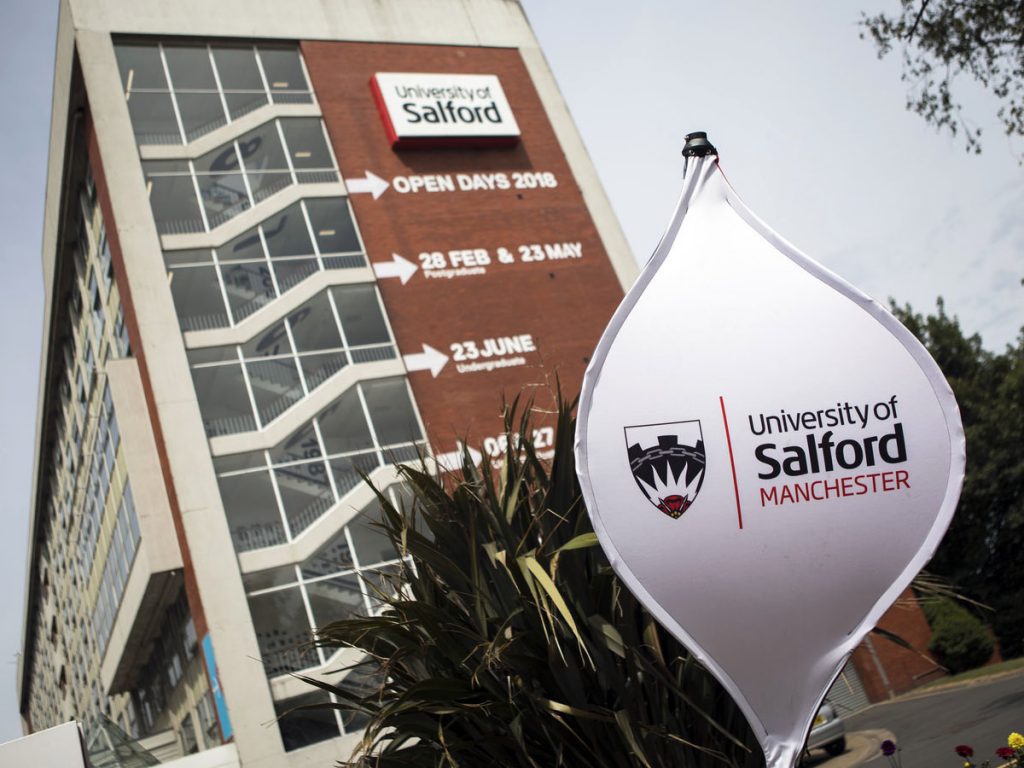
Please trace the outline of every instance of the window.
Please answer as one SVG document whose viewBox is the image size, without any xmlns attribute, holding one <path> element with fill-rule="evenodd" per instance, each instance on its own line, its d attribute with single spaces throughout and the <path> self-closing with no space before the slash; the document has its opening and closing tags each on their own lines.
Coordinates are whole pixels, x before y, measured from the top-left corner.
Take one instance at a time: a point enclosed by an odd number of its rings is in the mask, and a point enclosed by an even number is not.
<svg viewBox="0 0 1024 768">
<path fill-rule="evenodd" d="M 380 520 L 379 505 L 375 500 L 309 558 L 302 563 L 246 574 L 243 578 L 265 669 L 270 677 L 328 663 L 330 654 L 322 648 L 314 648 L 310 643 L 313 630 L 332 621 L 355 615 L 369 615 L 379 608 L 381 595 L 394 592 L 393 576 L 399 571 L 401 562 L 390 540 L 376 525 Z M 388 491 L 397 504 L 400 491 L 396 488 Z"/>
<path fill-rule="evenodd" d="M 115 43 L 115 50 L 129 113 L 138 144 L 180 144 L 189 142 L 268 103 L 311 103 L 313 99 L 298 50 L 295 46 L 241 46 L 193 44 L 170 44 L 131 41 Z"/>
<path fill-rule="evenodd" d="M 98 256 L 102 272 L 105 292 L 108 296 L 112 286 L 114 273 L 113 268 L 112 256 L 105 228 L 101 222 L 98 252 Z"/>
<path fill-rule="evenodd" d="M 313 704 L 329 704 L 332 700 L 326 692 L 318 691 L 275 703 L 275 711 L 279 718 L 278 723 L 286 751 L 291 751 L 339 736 L 341 731 L 336 713 L 329 708 L 319 709 L 295 709 Z"/>
<path fill-rule="evenodd" d="M 92 628 L 101 653 L 105 650 L 123 594 L 139 541 L 139 528 L 130 486 L 126 484 L 118 511 L 114 529 L 104 565 L 95 609 L 92 619 Z"/>
<path fill-rule="evenodd" d="M 272 449 L 215 459 L 223 504 L 236 549 L 240 552 L 281 544 L 299 535 L 362 481 L 360 477 L 387 463 L 415 459 L 422 436 L 404 377 L 360 382 L 346 392 L 323 411 Z"/>
<path fill-rule="evenodd" d="M 192 621 L 183 587 L 174 601 L 168 608 L 152 646 L 153 650 L 143 666 L 135 689 L 132 694 L 134 708 L 141 720 L 141 736 L 149 735 L 164 712 L 175 691 L 184 683 L 184 666 L 192 657 L 185 644 L 186 626 Z M 191 737 L 195 739 L 194 729 Z"/>
<path fill-rule="evenodd" d="M 395 358 L 397 354 L 376 287 L 369 284 L 333 287 L 315 296 L 283 319 L 243 345 L 192 350 L 188 354 L 194 382 L 207 434 L 213 436 L 247 431 L 264 427 L 347 365 Z"/>
<path fill-rule="evenodd" d="M 160 234 L 175 234 L 210 231 L 277 192 L 293 184 L 335 182 L 339 177 L 329 150 L 320 118 L 281 118 L 269 122 L 209 152 L 195 160 L 151 160 L 142 163 L 151 205 Z"/>
<path fill-rule="evenodd" d="M 207 690 L 197 702 L 197 710 L 199 721 L 199 726 L 203 733 L 203 737 L 206 748 L 211 748 L 223 742 L 220 734 L 212 692 Z"/>
<path fill-rule="evenodd" d="M 298 285 L 307 277 L 321 270 L 363 267 L 366 261 L 346 198 L 317 198 L 298 202 L 241 235 L 214 249 L 165 251 L 164 258 L 181 330 L 203 330 L 233 325 Z M 379 314 L 379 310 L 370 316 L 370 321 Z M 369 341 L 349 342 L 361 345 Z"/>
<path fill-rule="evenodd" d="M 117 311 L 114 331 L 116 340 L 118 355 L 121 357 L 126 357 L 130 355 L 131 351 L 129 338 L 125 320 L 123 304 L 119 304 Z"/>
<path fill-rule="evenodd" d="M 321 691 L 316 691 L 286 700 L 275 702 L 275 709 L 279 718 L 278 723 L 286 751 L 294 750 L 347 733 L 351 733 L 366 727 L 366 717 L 349 711 L 344 712 L 333 708 L 313 709 L 295 709 L 299 707 L 317 704 L 329 705 L 338 701 L 337 696 Z M 338 685 L 349 692 L 359 695 L 366 695 L 379 687 L 379 668 L 367 662 L 350 670 Z"/>
</svg>

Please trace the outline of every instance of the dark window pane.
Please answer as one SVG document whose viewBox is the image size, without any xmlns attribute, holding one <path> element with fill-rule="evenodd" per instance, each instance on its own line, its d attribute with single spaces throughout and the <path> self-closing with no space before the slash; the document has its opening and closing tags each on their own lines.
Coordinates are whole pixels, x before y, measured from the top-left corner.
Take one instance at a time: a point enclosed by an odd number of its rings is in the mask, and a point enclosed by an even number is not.
<svg viewBox="0 0 1024 768">
<path fill-rule="evenodd" d="M 277 170 L 287 171 L 288 167 L 275 122 L 271 121 L 244 135 L 238 139 L 238 146 L 247 173 L 253 173 Z"/>
<path fill-rule="evenodd" d="M 289 91 L 275 91 L 272 95 L 273 104 L 287 104 L 312 103 L 313 99 L 311 93 L 307 92 Z"/>
<path fill-rule="evenodd" d="M 292 184 L 292 178 L 289 171 L 277 172 L 248 173 L 248 178 L 254 201 L 258 203 L 286 188 Z"/>
<path fill-rule="evenodd" d="M 342 198 L 306 199 L 305 204 L 321 254 L 360 251 L 360 246 L 348 203 Z"/>
<path fill-rule="evenodd" d="M 259 108 L 267 103 L 267 97 L 262 91 L 257 93 L 225 93 L 225 99 L 232 119 L 237 119 Z"/>
<path fill-rule="evenodd" d="M 358 578 L 354 574 L 337 577 L 307 584 L 306 588 L 312 610 L 315 627 L 322 627 L 333 621 L 349 618 L 355 615 L 366 615 L 366 609 Z"/>
<path fill-rule="evenodd" d="M 136 92 L 128 95 L 127 105 L 136 140 L 139 145 L 151 144 L 156 145 L 181 144 L 182 138 L 174 112 L 170 93 L 144 93 Z"/>
<path fill-rule="evenodd" d="M 152 161 L 143 164 L 151 206 L 158 231 L 162 234 L 176 234 L 204 231 L 201 215 L 197 204 L 192 178 L 187 174 L 187 164 L 176 161 Z M 153 175 L 171 172 L 176 172 L 184 168 L 186 175 Z"/>
<path fill-rule="evenodd" d="M 237 363 L 238 359 L 236 347 L 232 345 L 226 346 L 211 347 L 199 349 L 189 350 L 187 354 L 190 365 L 194 367 L 206 364 L 217 363 Z"/>
<path fill-rule="evenodd" d="M 298 582 L 295 569 L 292 564 L 242 575 L 244 588 L 247 593 L 266 589 L 277 586 L 282 586 Z"/>
<path fill-rule="evenodd" d="M 382 515 L 379 502 L 375 500 L 366 508 L 359 515 L 348 527 L 361 567 L 372 566 L 383 561 L 396 559 L 398 554 L 387 535 L 381 528 L 377 527 L 382 519 Z"/>
<path fill-rule="evenodd" d="M 310 645 L 311 634 L 307 615 L 300 591 L 295 587 L 249 597 L 248 600 L 261 655 L 268 677 L 274 676 L 317 665 L 319 661 L 315 651 Z"/>
<path fill-rule="evenodd" d="M 250 90 L 263 91 L 264 87 L 259 72 L 253 49 L 249 47 L 230 47 L 213 46 L 213 54 L 222 88 L 227 91 L 234 90 Z"/>
<path fill-rule="evenodd" d="M 350 456 L 331 459 L 329 463 L 335 480 L 335 485 L 340 498 L 363 482 L 362 475 L 367 475 L 380 466 L 376 452 L 369 452 Z"/>
<path fill-rule="evenodd" d="M 284 90 L 308 90 L 308 88 L 299 58 L 298 50 L 294 47 L 282 48 L 259 46 L 259 52 L 265 74 L 269 85 L 272 92 Z"/>
<path fill-rule="evenodd" d="M 386 566 L 380 566 L 360 571 L 360 575 L 366 585 L 367 593 L 375 610 L 379 608 L 383 601 L 395 595 L 400 588 L 401 582 L 400 577 L 401 567 L 398 563 Z"/>
<path fill-rule="evenodd" d="M 375 289 L 370 285 L 351 285 L 332 288 L 333 295 L 347 343 L 353 346 L 391 343 L 391 341 Z"/>
<path fill-rule="evenodd" d="M 252 229 L 216 249 L 218 258 L 221 262 L 241 260 L 264 260 L 265 256 L 257 229 Z"/>
<path fill-rule="evenodd" d="M 278 322 L 242 346 L 243 355 L 247 360 L 261 357 L 272 356 L 291 353 L 291 347 L 287 338 L 287 332 L 282 321 Z"/>
<path fill-rule="evenodd" d="M 217 88 L 210 62 L 209 53 L 205 46 L 165 46 L 164 51 L 172 83 L 175 90 L 192 89 L 213 90 Z"/>
<path fill-rule="evenodd" d="M 234 145 L 230 143 L 219 147 L 211 151 L 194 161 L 195 171 L 200 174 L 212 173 L 216 174 L 237 172 L 240 168 Z"/>
<path fill-rule="evenodd" d="M 239 322 L 273 299 L 275 295 L 272 281 L 267 264 L 258 262 L 246 264 L 226 264 L 221 267 L 227 296 L 235 322 Z"/>
<path fill-rule="evenodd" d="M 320 118 L 313 117 L 309 118 L 289 118 L 281 120 L 281 124 L 294 169 L 333 168 L 333 163 L 327 147 Z"/>
<path fill-rule="evenodd" d="M 318 262 L 314 259 L 300 259 L 274 260 L 273 266 L 280 290 L 285 292 L 296 286 L 302 281 L 319 270 Z"/>
<path fill-rule="evenodd" d="M 326 292 L 319 294 L 291 314 L 288 318 L 297 351 L 301 353 L 342 347 L 342 342 L 334 315 Z"/>
<path fill-rule="evenodd" d="M 197 183 L 211 230 L 251 207 L 249 197 L 241 174 L 218 174 L 214 175 L 197 175 Z"/>
<path fill-rule="evenodd" d="M 215 268 L 211 266 L 176 268 L 170 270 L 170 286 L 181 330 L 201 330 L 227 326 L 229 322 Z"/>
<path fill-rule="evenodd" d="M 357 393 L 354 388 L 349 390 L 319 415 L 319 422 L 322 435 L 328 455 L 369 449 L 374 447 Z"/>
<path fill-rule="evenodd" d="M 323 256 L 322 260 L 325 269 L 345 269 L 362 267 L 366 265 L 365 257 L 361 254 L 352 254 L 344 256 Z"/>
<path fill-rule="evenodd" d="M 308 171 L 296 170 L 296 179 L 299 184 L 332 183 L 338 181 L 339 177 L 338 173 L 332 169 L 326 169 L 322 170 Z"/>
<path fill-rule="evenodd" d="M 292 535 L 297 536 L 323 515 L 326 510 L 334 503 L 334 498 L 326 472 L 325 464 L 320 460 L 304 464 L 296 464 L 276 469 L 275 474 Z"/>
<path fill-rule="evenodd" d="M 363 661 L 359 666 L 352 669 L 338 685 L 341 689 L 351 692 L 359 696 L 365 696 L 379 692 L 385 680 L 378 664 L 367 657 Z M 365 727 L 369 721 L 368 715 L 354 711 L 342 711 L 341 715 L 344 729 L 347 733 L 355 732 Z"/>
<path fill-rule="evenodd" d="M 305 355 L 299 358 L 308 389 L 312 391 L 323 383 L 331 376 L 341 370 L 348 362 L 344 352 L 333 352 L 333 353 Z"/>
<path fill-rule="evenodd" d="M 353 558 L 344 531 L 341 531 L 312 555 L 301 566 L 303 576 L 307 578 L 314 578 L 328 575 L 351 568 L 353 564 Z"/>
<path fill-rule="evenodd" d="M 130 92 L 135 89 L 168 89 L 158 47 L 154 45 L 119 44 L 114 47 L 123 86 L 126 92 Z"/>
<path fill-rule="evenodd" d="M 267 466 L 262 452 L 252 452 L 218 457 L 213 460 L 216 473 L 220 475 L 225 473 Z"/>
<path fill-rule="evenodd" d="M 357 347 L 350 350 L 351 359 L 353 363 L 363 363 L 394 359 L 398 356 L 392 344 Z"/>
<path fill-rule="evenodd" d="M 419 440 L 421 435 L 409 396 L 406 381 L 402 378 L 392 378 L 365 382 L 361 384 L 377 438 L 381 446 Z"/>
<path fill-rule="evenodd" d="M 291 751 L 337 737 L 339 732 L 333 709 L 303 709 L 288 713 L 292 708 L 315 703 L 325 703 L 329 701 L 326 693 L 316 692 L 280 702 L 275 702 L 275 710 L 279 718 L 278 724 L 285 750 Z"/>
<path fill-rule="evenodd" d="M 252 408 L 247 394 L 240 364 L 235 363 L 192 369 L 192 375 L 207 435 L 212 436 L 236 433 L 255 429 Z"/>
<path fill-rule="evenodd" d="M 236 551 L 241 552 L 285 543 L 284 528 L 268 472 L 259 471 L 228 477 L 222 477 L 218 479 L 223 504 Z"/>
<path fill-rule="evenodd" d="M 308 422 L 289 436 L 287 439 L 270 450 L 271 462 L 275 465 L 317 458 L 322 455 L 312 422 Z"/>
<path fill-rule="evenodd" d="M 307 227 L 300 207 L 297 202 L 280 213 L 264 222 L 262 226 L 268 249 L 272 258 L 289 256 L 312 255 L 314 251 Z"/>
<path fill-rule="evenodd" d="M 249 374 L 250 383 L 261 423 L 264 427 L 304 396 L 295 362 L 291 357 L 271 360 L 247 362 L 246 367 Z"/>
<path fill-rule="evenodd" d="M 191 141 L 225 124 L 226 120 L 222 103 L 218 94 L 200 93 L 178 93 L 177 98 L 180 114 L 187 139 Z"/>
<path fill-rule="evenodd" d="M 200 249 L 196 250 L 187 250 L 165 251 L 164 255 L 165 265 L 172 266 L 192 264 L 203 264 L 212 262 L 212 252 L 208 249 Z"/>
<path fill-rule="evenodd" d="M 211 229 L 226 221 L 250 207 L 249 197 L 241 174 L 237 172 L 239 168 L 238 159 L 233 145 L 225 145 L 207 154 L 194 162 L 200 195 L 207 214 L 207 218 Z"/>
</svg>

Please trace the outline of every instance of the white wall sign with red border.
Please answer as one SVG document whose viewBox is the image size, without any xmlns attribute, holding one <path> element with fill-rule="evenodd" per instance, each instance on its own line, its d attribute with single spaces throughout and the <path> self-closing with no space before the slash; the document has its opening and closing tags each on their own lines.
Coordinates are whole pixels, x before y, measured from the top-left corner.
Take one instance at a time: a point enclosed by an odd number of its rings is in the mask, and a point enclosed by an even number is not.
<svg viewBox="0 0 1024 768">
<path fill-rule="evenodd" d="M 450 74 L 434 73 L 378 72 L 371 78 L 370 85 L 390 143 L 396 149 L 454 147 L 510 146 L 519 141 L 520 131 L 498 77 L 490 74 Z"/>
</svg>

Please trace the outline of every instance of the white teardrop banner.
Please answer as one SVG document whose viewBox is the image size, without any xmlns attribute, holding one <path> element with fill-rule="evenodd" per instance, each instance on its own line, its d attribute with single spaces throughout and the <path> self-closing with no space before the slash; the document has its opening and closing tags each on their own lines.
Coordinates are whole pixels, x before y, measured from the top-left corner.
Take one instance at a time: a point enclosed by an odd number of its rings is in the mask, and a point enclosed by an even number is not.
<svg viewBox="0 0 1024 768">
<path fill-rule="evenodd" d="M 607 327 L 586 374 L 579 408 L 576 450 L 581 485 L 598 537 L 617 573 L 654 616 L 711 670 L 740 705 L 764 749 L 769 768 L 793 768 L 820 703 L 848 656 L 933 554 L 952 517 L 961 488 L 965 457 L 964 435 L 954 397 L 940 370 L 919 342 L 880 305 L 789 245 L 745 207 L 722 175 L 715 156 L 692 159 L 679 204 L 662 241 Z"/>
</svg>

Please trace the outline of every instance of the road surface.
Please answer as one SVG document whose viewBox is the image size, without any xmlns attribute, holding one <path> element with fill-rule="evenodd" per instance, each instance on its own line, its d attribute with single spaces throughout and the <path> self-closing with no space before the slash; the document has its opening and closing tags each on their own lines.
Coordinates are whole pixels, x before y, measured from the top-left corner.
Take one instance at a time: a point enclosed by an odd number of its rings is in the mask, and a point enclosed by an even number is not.
<svg viewBox="0 0 1024 768">
<path fill-rule="evenodd" d="M 974 761 L 978 764 L 990 759 L 995 767 L 1003 763 L 994 755 L 997 748 L 1005 745 L 1008 734 L 1014 731 L 1024 733 L 1024 673 L 985 682 L 980 682 L 925 695 L 916 695 L 893 702 L 877 705 L 862 713 L 846 718 L 847 732 L 890 730 L 900 747 L 903 768 L 957 768 L 964 762 L 953 751 L 958 744 L 968 744 L 975 749 Z M 876 752 L 856 763 L 874 768 L 887 768 L 888 762 Z M 810 761 L 818 768 L 850 763 L 841 758 L 821 762 L 820 758 Z"/>
</svg>

